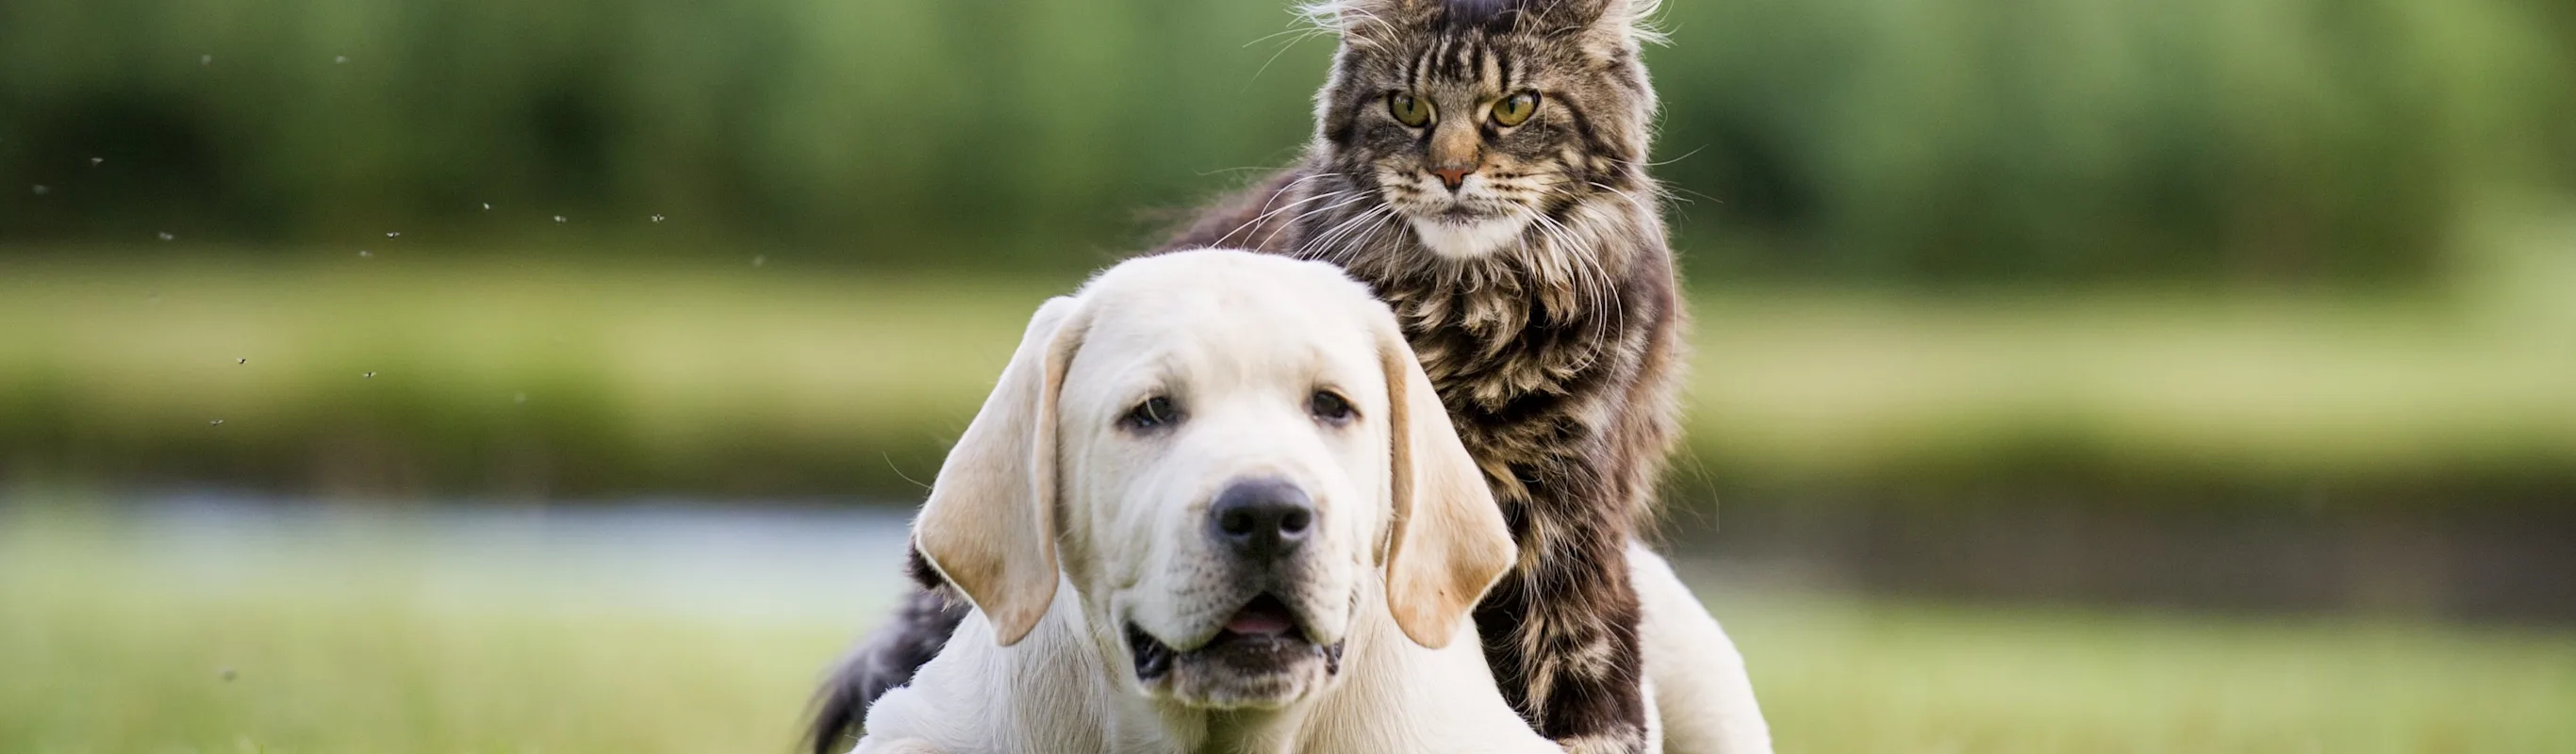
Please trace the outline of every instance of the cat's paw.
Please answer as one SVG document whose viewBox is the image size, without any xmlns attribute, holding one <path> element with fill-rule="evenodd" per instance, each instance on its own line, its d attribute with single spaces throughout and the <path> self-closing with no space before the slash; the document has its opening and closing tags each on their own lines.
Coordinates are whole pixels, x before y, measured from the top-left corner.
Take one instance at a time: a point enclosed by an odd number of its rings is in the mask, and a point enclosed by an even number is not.
<svg viewBox="0 0 2576 754">
<path fill-rule="evenodd" d="M 1648 747 L 1648 737 L 1641 730 L 1629 734 L 1601 734 L 1571 737 L 1557 741 L 1567 754 L 1645 754 Z"/>
<path fill-rule="evenodd" d="M 861 739 L 851 754 L 946 754 L 923 739 L 911 738 L 889 740 L 878 737 L 866 737 Z"/>
</svg>

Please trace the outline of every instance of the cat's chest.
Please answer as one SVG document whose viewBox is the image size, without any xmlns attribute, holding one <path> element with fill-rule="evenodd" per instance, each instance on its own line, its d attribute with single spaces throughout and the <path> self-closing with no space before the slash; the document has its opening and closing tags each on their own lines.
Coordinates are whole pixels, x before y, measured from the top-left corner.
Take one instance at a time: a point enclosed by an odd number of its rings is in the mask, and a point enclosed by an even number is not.
<svg viewBox="0 0 2576 754">
<path fill-rule="evenodd" d="M 1586 329 L 1583 323 L 1554 322 L 1527 313 L 1519 314 L 1517 327 L 1496 328 L 1446 315 L 1466 311 L 1454 305 L 1423 304 L 1402 295 L 1389 295 L 1418 359 L 1448 409 L 1463 442 L 1478 459 L 1507 467 L 1548 466 L 1591 445 L 1602 427 L 1600 407 L 1619 368 L 1609 356 L 1621 334 L 1610 328 Z"/>
<path fill-rule="evenodd" d="M 1500 412 L 1539 396 L 1571 397 L 1590 389 L 1600 371 L 1613 367 L 1606 358 L 1625 335 L 1617 323 L 1583 313 L 1550 312 L 1524 299 L 1518 300 L 1429 291 L 1385 294 L 1427 375 L 1452 407 L 1467 406 Z"/>
</svg>

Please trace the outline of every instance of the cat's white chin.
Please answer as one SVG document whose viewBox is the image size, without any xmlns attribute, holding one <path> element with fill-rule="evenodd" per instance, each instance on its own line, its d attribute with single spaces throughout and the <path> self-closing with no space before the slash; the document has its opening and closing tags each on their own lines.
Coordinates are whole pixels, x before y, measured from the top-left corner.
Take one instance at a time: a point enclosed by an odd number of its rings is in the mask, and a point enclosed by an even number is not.
<svg viewBox="0 0 2576 754">
<path fill-rule="evenodd" d="M 1519 212 L 1492 217 L 1464 219 L 1413 217 L 1409 222 L 1416 236 L 1424 246 L 1440 257 L 1455 259 L 1469 259 L 1485 256 L 1515 241 L 1530 223 L 1527 217 Z"/>
</svg>

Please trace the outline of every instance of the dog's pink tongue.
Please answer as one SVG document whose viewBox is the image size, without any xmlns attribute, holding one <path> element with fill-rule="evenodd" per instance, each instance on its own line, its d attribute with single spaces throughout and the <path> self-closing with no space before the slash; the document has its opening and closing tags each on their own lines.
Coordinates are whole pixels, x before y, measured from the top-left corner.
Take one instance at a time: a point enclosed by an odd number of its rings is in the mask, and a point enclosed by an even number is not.
<svg viewBox="0 0 2576 754">
<path fill-rule="evenodd" d="M 1287 634 L 1294 626 L 1287 616 L 1262 605 L 1249 606 L 1232 617 L 1226 625 L 1226 630 L 1239 634 L 1257 636 L 1274 636 Z"/>
</svg>

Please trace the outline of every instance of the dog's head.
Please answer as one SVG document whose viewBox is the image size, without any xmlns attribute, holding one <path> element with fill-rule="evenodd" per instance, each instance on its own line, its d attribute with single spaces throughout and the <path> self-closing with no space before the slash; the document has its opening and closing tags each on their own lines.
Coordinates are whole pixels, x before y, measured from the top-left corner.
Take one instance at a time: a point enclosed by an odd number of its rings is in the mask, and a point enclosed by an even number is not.
<svg viewBox="0 0 2576 754">
<path fill-rule="evenodd" d="M 1010 366 L 945 463 L 914 532 L 919 550 L 991 620 L 1003 645 L 1018 643 L 1048 610 L 1061 573 L 1077 592 L 1088 630 L 1140 693 L 1195 708 L 1273 708 L 1294 703 L 1331 682 L 1364 596 L 1382 591 L 1393 620 L 1414 642 L 1437 649 L 1457 635 L 1467 612 L 1516 556 L 1498 509 L 1388 310 L 1363 287 L 1329 265 L 1230 251 L 1196 251 L 1133 260 L 1103 273 L 1072 297 L 1051 300 L 1036 314 Z"/>
</svg>

